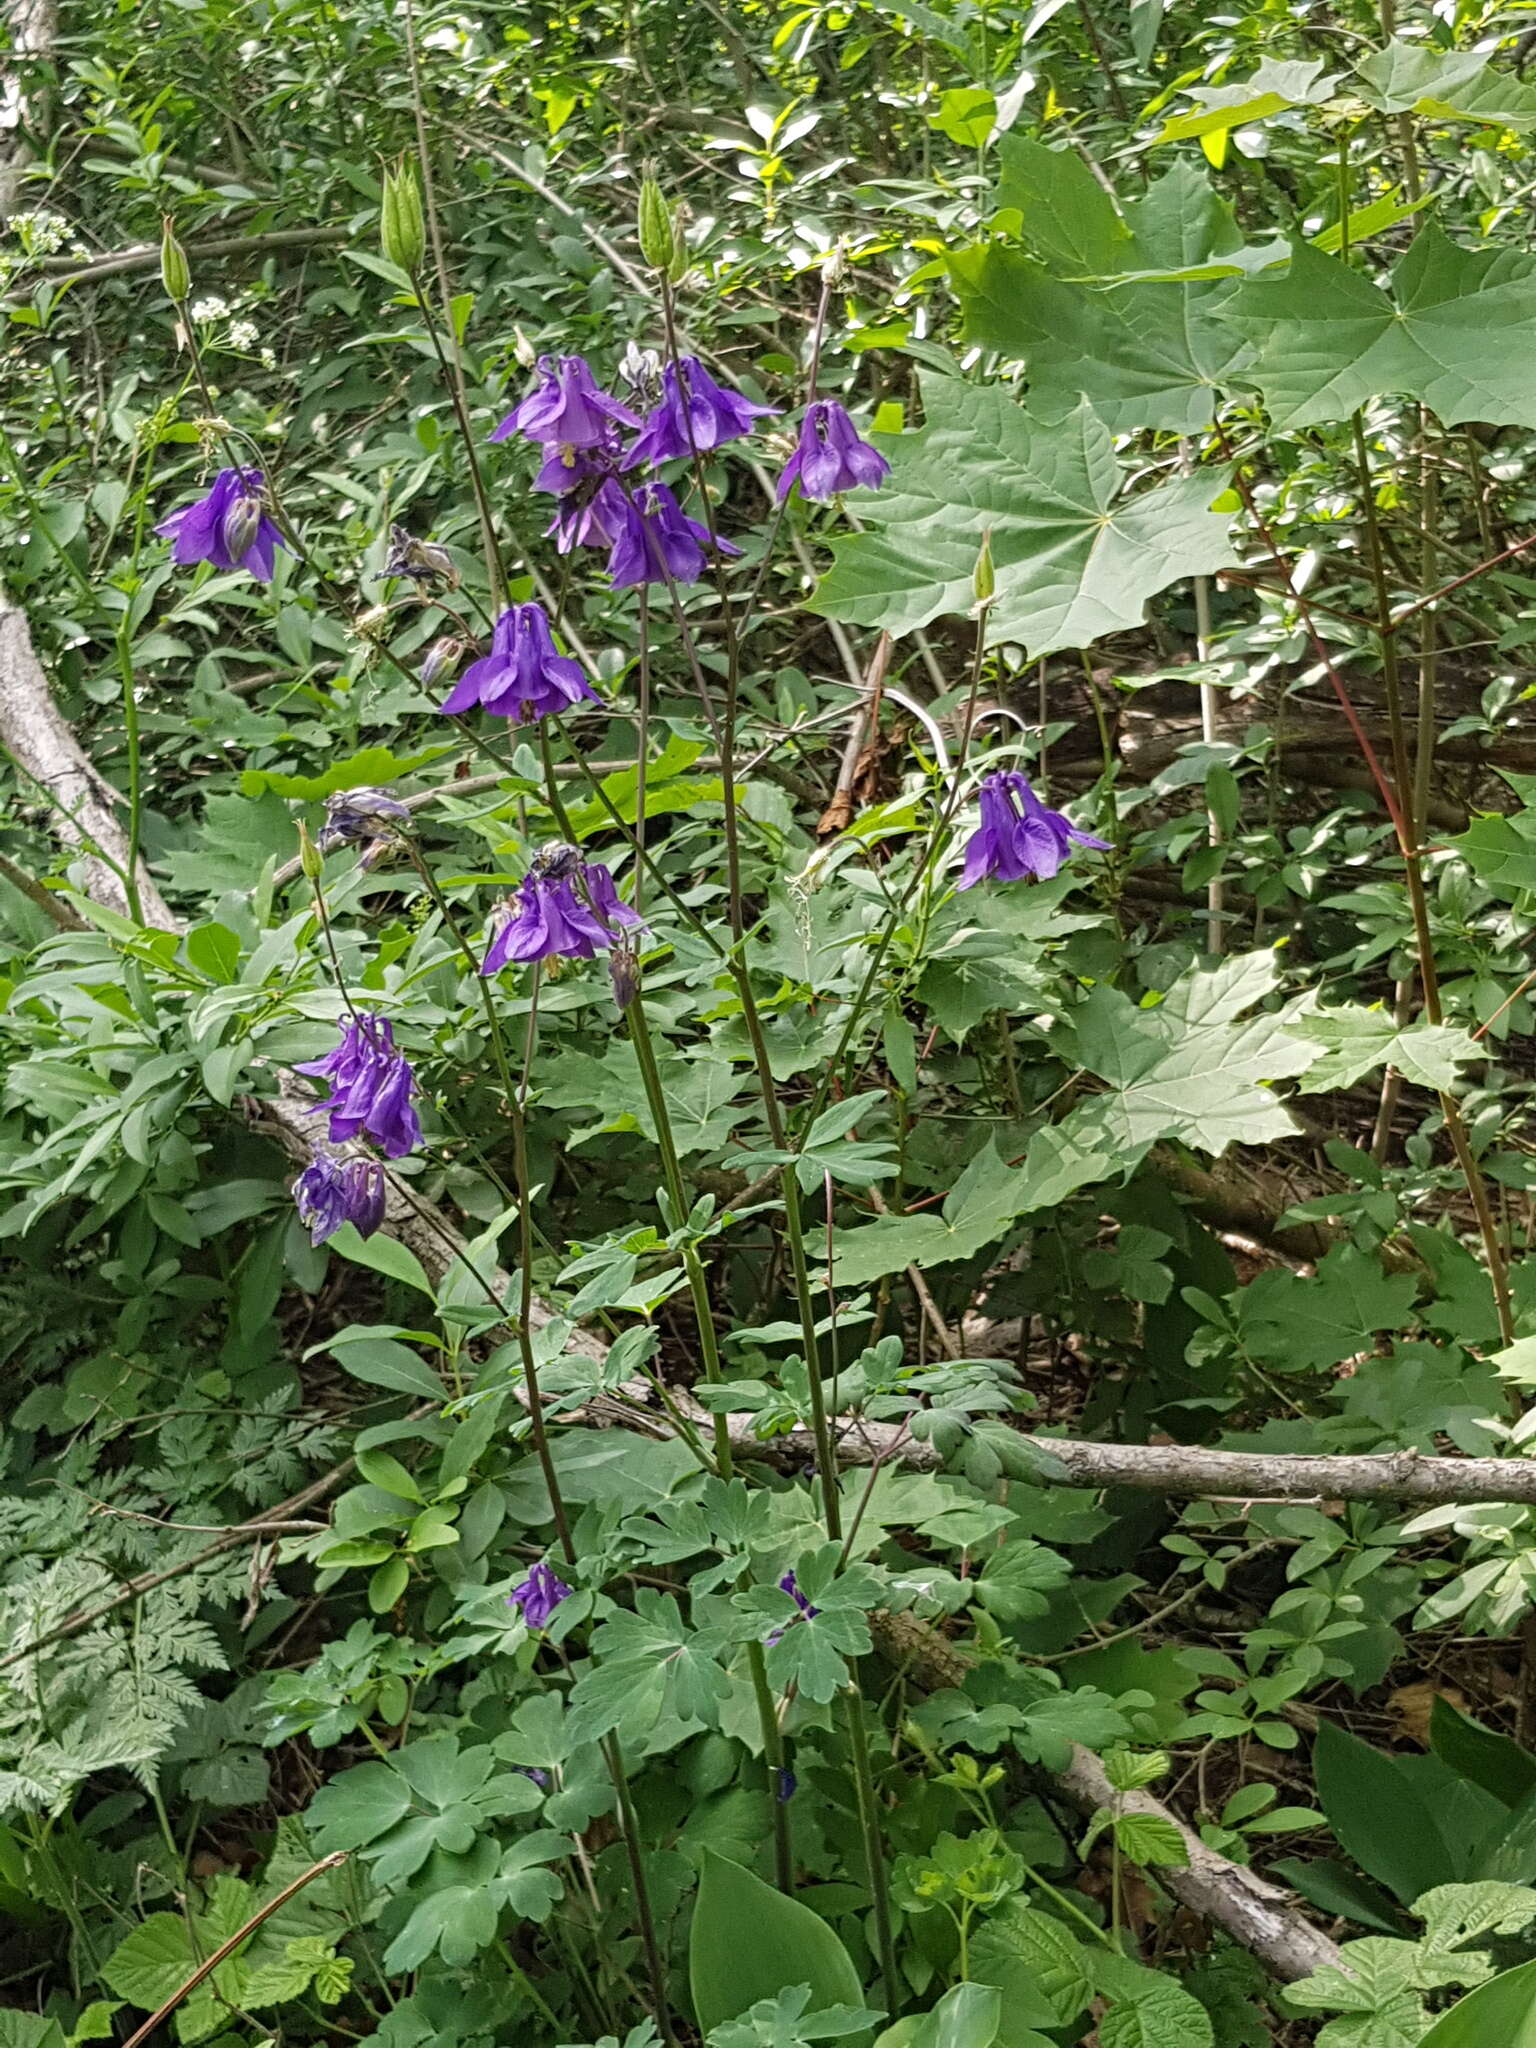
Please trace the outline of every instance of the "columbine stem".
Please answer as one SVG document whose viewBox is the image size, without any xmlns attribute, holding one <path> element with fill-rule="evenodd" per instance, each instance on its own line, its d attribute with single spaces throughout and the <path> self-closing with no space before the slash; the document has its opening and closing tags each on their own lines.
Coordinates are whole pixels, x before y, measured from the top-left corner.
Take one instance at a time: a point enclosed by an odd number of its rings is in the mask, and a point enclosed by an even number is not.
<svg viewBox="0 0 1536 2048">
<path fill-rule="evenodd" d="M 857 1802 L 870 1883 L 880 1968 L 888 2012 L 897 2012 L 901 1996 L 892 1931 L 882 1836 L 870 1762 L 863 1698 L 856 1678 L 843 1697 Z"/>
</svg>

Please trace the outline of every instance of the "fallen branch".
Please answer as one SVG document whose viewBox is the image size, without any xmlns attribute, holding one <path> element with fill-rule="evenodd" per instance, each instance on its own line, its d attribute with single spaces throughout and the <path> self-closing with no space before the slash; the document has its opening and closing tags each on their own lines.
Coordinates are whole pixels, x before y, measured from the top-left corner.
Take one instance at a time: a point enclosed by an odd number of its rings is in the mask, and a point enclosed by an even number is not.
<svg viewBox="0 0 1536 2048">
<path fill-rule="evenodd" d="M 214 238 L 188 244 L 186 252 L 194 266 L 202 260 L 273 250 L 333 246 L 352 239 L 352 229 L 339 225 L 277 230 L 254 234 Z M 120 250 L 81 265 L 74 258 L 46 258 L 39 267 L 52 285 L 59 289 L 69 285 L 99 282 L 118 275 L 159 268 L 160 245 L 147 243 Z M 9 292 L 5 303 L 30 297 L 30 290 Z"/>
<path fill-rule="evenodd" d="M 1173 1811 L 1145 1791 L 1116 1793 L 1095 1754 L 1075 1744 L 1066 1770 L 1046 1774 L 1052 1787 L 1080 1812 L 1090 1816 L 1103 1808 L 1152 1816 L 1176 1828 L 1188 1863 L 1153 1865 L 1159 1883 L 1181 1904 L 1222 1929 L 1284 1982 L 1294 1982 L 1342 1959 L 1337 1946 L 1290 1903 L 1290 1895 L 1266 1879 L 1212 1851 Z M 929 1691 L 961 1685 L 973 1661 L 927 1624 L 909 1615 L 875 1613 L 869 1618 L 878 1650 Z"/>
</svg>

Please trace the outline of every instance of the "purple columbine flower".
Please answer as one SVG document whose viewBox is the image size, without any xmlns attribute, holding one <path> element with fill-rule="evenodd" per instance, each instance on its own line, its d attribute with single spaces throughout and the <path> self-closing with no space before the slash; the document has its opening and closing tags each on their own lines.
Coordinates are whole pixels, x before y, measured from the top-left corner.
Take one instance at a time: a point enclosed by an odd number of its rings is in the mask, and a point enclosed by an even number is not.
<svg viewBox="0 0 1536 2048">
<path fill-rule="evenodd" d="M 1078 829 L 1060 812 L 1043 804 L 1022 772 L 1008 770 L 985 777 L 979 791 L 981 824 L 968 843 L 960 888 L 969 888 L 986 877 L 1004 882 L 1025 879 L 1049 880 L 1059 872 L 1074 845 L 1108 851 L 1110 843 Z"/>
<path fill-rule="evenodd" d="M 173 512 L 155 528 L 156 533 L 173 541 L 172 560 L 183 567 L 206 561 L 225 571 L 242 568 L 259 581 L 270 582 L 274 571 L 274 548 L 286 545 L 277 526 L 263 511 L 264 473 L 259 470 L 221 469 L 207 495 Z"/>
<path fill-rule="evenodd" d="M 340 1160 L 322 1154 L 295 1181 L 293 1191 L 299 1218 L 309 1228 L 311 1245 L 318 1246 L 335 1234 L 344 1223 L 351 1222 L 363 1238 L 378 1231 L 385 1217 L 386 1197 L 383 1170 L 377 1161 L 360 1158 Z"/>
<path fill-rule="evenodd" d="M 638 415 L 598 386 L 588 363 L 579 354 L 557 358 L 546 356 L 538 358 L 536 387 L 499 423 L 488 438 L 499 443 L 518 433 L 534 441 L 580 449 L 601 445 L 610 435 L 612 423 L 631 428 L 640 426 Z"/>
<path fill-rule="evenodd" d="M 315 845 L 323 855 L 345 846 L 390 838 L 397 823 L 408 820 L 411 815 L 408 807 L 378 788 L 365 786 L 334 794 L 325 800 L 325 820 L 316 834 Z"/>
<path fill-rule="evenodd" d="M 759 405 L 714 381 L 697 357 L 686 356 L 663 370 L 663 395 L 625 459 L 625 468 L 708 453 L 726 442 L 753 433 L 756 419 L 777 416 L 777 408 Z"/>
<path fill-rule="evenodd" d="M 622 443 L 616 430 L 610 428 L 604 440 L 590 447 L 578 447 L 552 442 L 543 446 L 541 466 L 536 476 L 534 486 L 539 491 L 558 496 L 570 495 L 584 484 L 615 475 L 621 465 Z"/>
<path fill-rule="evenodd" d="M 389 1158 L 403 1157 L 422 1142 L 421 1127 L 412 1102 L 417 1086 L 409 1061 L 395 1048 L 390 1021 L 375 1013 L 359 1013 L 347 1020 L 338 1047 L 324 1059 L 299 1065 L 294 1071 L 331 1080 L 334 1091 L 316 1110 L 330 1114 L 329 1137 L 332 1143 L 343 1143 L 366 1131 Z"/>
<path fill-rule="evenodd" d="M 577 546 L 612 547 L 623 531 L 630 514 L 629 500 L 622 486 L 611 477 L 605 477 L 592 489 L 577 492 L 562 498 L 545 536 L 554 539 L 558 553 L 567 555 Z"/>
<path fill-rule="evenodd" d="M 559 1605 L 573 1594 L 574 1589 L 560 1579 L 548 1563 L 542 1559 L 533 1564 L 527 1576 L 508 1596 L 508 1604 L 519 1611 L 524 1622 L 530 1629 L 541 1630 L 547 1627 Z"/>
<path fill-rule="evenodd" d="M 471 664 L 440 709 L 447 715 L 461 715 L 478 703 L 490 714 L 523 723 L 566 711 L 583 701 L 598 701 L 575 660 L 557 653 L 547 612 L 539 603 L 532 602 L 510 606 L 496 621 L 489 655 Z"/>
<path fill-rule="evenodd" d="M 776 495 L 781 502 L 798 482 L 803 497 L 822 502 L 857 487 L 878 488 L 890 473 L 889 461 L 875 448 L 860 437 L 846 409 L 835 400 L 820 400 L 810 403 L 800 429 L 797 447 L 779 478 Z"/>
<path fill-rule="evenodd" d="M 709 529 L 683 512 L 674 493 L 663 483 L 642 484 L 631 499 L 626 500 L 622 528 L 615 539 L 608 565 L 612 586 L 621 589 L 647 583 L 690 583 L 698 580 L 705 567 L 705 549 L 711 544 Z M 742 549 L 718 536 L 715 544 L 723 555 L 740 556 Z"/>
<path fill-rule="evenodd" d="M 815 1617 L 821 1612 L 801 1592 L 798 1586 L 795 1573 L 793 1568 L 784 1574 L 778 1582 L 779 1589 L 789 1595 L 807 1620 Z M 771 1647 L 781 1641 L 787 1629 L 780 1627 L 771 1631 L 765 1639 L 766 1644 Z"/>
<path fill-rule="evenodd" d="M 492 976 L 507 965 L 559 957 L 589 959 L 615 943 L 621 929 L 643 926 L 643 918 L 619 897 L 610 871 L 602 864 L 582 862 L 574 849 L 558 846 L 544 850 L 503 911 L 501 921 L 483 962 L 481 973 Z"/>
</svg>

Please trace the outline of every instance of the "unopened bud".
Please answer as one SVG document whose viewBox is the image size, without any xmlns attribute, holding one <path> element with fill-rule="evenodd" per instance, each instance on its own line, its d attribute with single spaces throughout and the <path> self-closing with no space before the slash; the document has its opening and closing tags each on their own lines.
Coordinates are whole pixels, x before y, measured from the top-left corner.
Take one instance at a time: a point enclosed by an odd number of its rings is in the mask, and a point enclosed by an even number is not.
<svg viewBox="0 0 1536 2048">
<path fill-rule="evenodd" d="M 250 495 L 242 495 L 233 502 L 225 515 L 223 523 L 223 538 L 226 551 L 232 560 L 239 562 L 254 544 L 260 531 L 262 516 L 261 499 Z"/>
<path fill-rule="evenodd" d="M 521 368 L 531 370 L 536 366 L 538 359 L 538 351 L 520 327 L 514 327 L 514 356 Z"/>
<path fill-rule="evenodd" d="M 642 253 L 647 263 L 657 270 L 669 271 L 676 257 L 676 239 L 671 213 L 657 180 L 648 174 L 641 184 L 638 206 L 638 236 Z"/>
<path fill-rule="evenodd" d="M 840 287 L 847 279 L 849 268 L 846 242 L 840 238 L 831 248 L 823 259 L 822 272 L 826 284 L 833 289 Z"/>
<path fill-rule="evenodd" d="M 189 297 L 191 287 L 190 270 L 185 251 L 175 235 L 170 217 L 165 216 L 161 249 L 161 271 L 163 286 L 167 296 L 179 306 Z"/>
<path fill-rule="evenodd" d="M 423 659 L 419 673 L 419 680 L 424 688 L 431 688 L 456 667 L 463 653 L 463 642 L 452 636 L 445 636 L 432 644 Z"/>
<path fill-rule="evenodd" d="M 300 847 L 300 861 L 303 874 L 312 882 L 318 881 L 323 873 L 323 857 L 310 836 L 304 823 L 300 821 L 298 827 Z"/>
<path fill-rule="evenodd" d="M 394 172 L 385 172 L 381 213 L 381 245 L 386 259 L 413 277 L 419 272 L 425 255 L 426 235 L 421 193 L 414 166 L 403 160 Z"/>
<path fill-rule="evenodd" d="M 987 605 L 994 598 L 996 587 L 995 570 L 991 546 L 991 530 L 987 529 L 983 535 L 981 548 L 973 571 L 973 593 L 978 607 Z"/>
<path fill-rule="evenodd" d="M 610 950 L 608 963 L 612 991 L 615 1003 L 621 1011 L 627 1010 L 637 997 L 639 990 L 639 958 L 633 946 L 626 940 L 619 939 Z"/>
</svg>

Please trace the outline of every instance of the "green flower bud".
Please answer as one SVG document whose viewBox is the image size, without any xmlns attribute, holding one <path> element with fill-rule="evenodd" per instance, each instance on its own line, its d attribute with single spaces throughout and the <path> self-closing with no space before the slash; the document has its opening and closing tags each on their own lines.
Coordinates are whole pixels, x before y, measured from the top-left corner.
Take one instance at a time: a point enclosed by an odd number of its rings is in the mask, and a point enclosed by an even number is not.
<svg viewBox="0 0 1536 2048">
<path fill-rule="evenodd" d="M 973 573 L 973 593 L 978 607 L 985 606 L 994 598 L 996 587 L 995 571 L 991 546 L 991 532 L 989 528 L 983 535 L 982 544 Z"/>
<path fill-rule="evenodd" d="M 657 270 L 669 272 L 677 256 L 676 237 L 671 213 L 656 178 L 648 176 L 642 181 L 638 206 L 638 235 L 642 253 L 647 263 Z"/>
<path fill-rule="evenodd" d="M 300 820 L 298 827 L 300 846 L 300 860 L 302 872 L 311 882 L 318 881 L 323 872 L 323 859 L 310 836 L 304 823 Z"/>
<path fill-rule="evenodd" d="M 381 246 L 386 259 L 413 277 L 419 272 L 426 252 L 426 234 L 421 192 L 414 165 L 403 161 L 394 172 L 385 172 L 381 216 Z"/>
<path fill-rule="evenodd" d="M 164 221 L 161 251 L 161 271 L 163 286 L 168 298 L 179 306 L 188 298 L 191 288 L 190 270 L 186 253 L 174 234 L 171 220 L 168 215 Z"/>
</svg>

